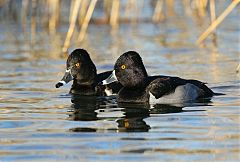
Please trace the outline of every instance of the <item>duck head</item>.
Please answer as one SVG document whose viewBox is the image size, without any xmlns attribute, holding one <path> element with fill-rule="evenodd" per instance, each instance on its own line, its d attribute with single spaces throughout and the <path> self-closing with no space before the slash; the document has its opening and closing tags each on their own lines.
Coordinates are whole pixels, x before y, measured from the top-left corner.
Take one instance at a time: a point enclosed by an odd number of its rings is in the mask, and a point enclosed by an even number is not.
<svg viewBox="0 0 240 162">
<path fill-rule="evenodd" d="M 66 70 L 64 75 L 62 79 L 56 84 L 56 88 L 58 88 L 66 84 L 72 80 L 77 84 L 82 85 L 87 85 L 85 86 L 91 85 L 95 83 L 95 79 L 97 75 L 97 71 L 95 66 L 90 57 L 87 51 L 83 49 L 75 49 L 69 56 L 66 63 Z"/>
<path fill-rule="evenodd" d="M 133 51 L 128 51 L 120 56 L 117 60 L 114 66 L 114 69 L 111 75 L 106 79 L 102 81 L 102 85 L 109 84 L 115 81 L 119 81 L 124 87 L 131 88 L 143 87 L 145 83 L 145 80 L 147 77 L 148 76 L 145 68 L 141 58 L 139 54 L 137 52 Z"/>
</svg>

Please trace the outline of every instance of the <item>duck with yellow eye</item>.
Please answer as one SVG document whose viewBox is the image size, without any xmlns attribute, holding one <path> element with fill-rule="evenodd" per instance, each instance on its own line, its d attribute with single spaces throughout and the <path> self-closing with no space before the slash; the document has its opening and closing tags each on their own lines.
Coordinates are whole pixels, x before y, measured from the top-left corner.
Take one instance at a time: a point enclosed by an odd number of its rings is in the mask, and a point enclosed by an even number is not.
<svg viewBox="0 0 240 162">
<path fill-rule="evenodd" d="M 168 104 L 177 103 L 192 102 L 204 98 L 208 99 L 215 95 L 222 95 L 219 93 L 214 93 L 210 88 L 206 86 L 204 82 L 192 79 L 184 79 L 179 77 L 158 75 L 154 76 L 149 76 L 144 66 L 141 56 L 135 51 L 128 51 L 121 55 L 116 61 L 112 75 L 107 79 L 102 81 L 103 85 L 105 85 L 117 81 L 121 83 L 123 87 L 119 92 L 117 98 L 118 103 L 154 103 Z"/>
<path fill-rule="evenodd" d="M 61 81 L 60 81 L 56 84 L 56 88 L 58 88 L 66 84 L 72 80 L 73 80 L 73 84 L 70 93 L 74 94 L 87 95 L 106 95 L 107 91 L 105 93 L 106 87 L 110 88 L 113 92 L 114 93 L 118 92 L 120 84 L 116 83 L 112 84 L 117 86 L 113 88 L 111 88 L 111 86 L 103 86 L 98 85 L 98 83 L 107 78 L 112 72 L 113 71 L 109 71 L 98 74 L 96 68 L 87 51 L 83 49 L 75 49 L 69 56 L 66 63 L 66 69 L 67 69 Z M 110 94 L 108 93 L 108 95 L 112 95 Z"/>
<path fill-rule="evenodd" d="M 79 62 L 74 65 L 78 68 L 80 68 L 80 63 Z"/>
<path fill-rule="evenodd" d="M 126 69 L 126 65 L 122 64 L 124 65 L 121 65 L 121 69 L 123 70 Z"/>
</svg>

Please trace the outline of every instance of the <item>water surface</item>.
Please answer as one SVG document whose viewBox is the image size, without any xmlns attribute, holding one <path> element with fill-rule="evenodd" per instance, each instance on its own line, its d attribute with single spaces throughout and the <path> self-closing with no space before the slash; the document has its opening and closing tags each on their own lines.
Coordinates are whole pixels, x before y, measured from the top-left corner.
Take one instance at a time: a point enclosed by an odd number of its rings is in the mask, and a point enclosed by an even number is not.
<svg viewBox="0 0 240 162">
<path fill-rule="evenodd" d="M 62 44 L 67 30 L 67 25 L 62 27 L 54 36 L 49 35 L 45 30 L 39 30 L 35 41 L 26 33 L 22 32 L 21 27 L 12 22 L 1 20 L 0 25 L 0 125 L 0 161 L 155 161 L 240 161 L 239 107 L 240 103 L 239 78 L 236 68 L 239 62 L 239 14 L 235 10 L 216 31 L 217 42 L 213 42 L 211 37 L 207 40 L 204 47 L 200 47 L 194 44 L 197 37 L 208 25 L 203 22 L 200 26 L 191 19 L 184 16 L 176 15 L 159 24 L 155 24 L 148 22 L 136 24 L 121 24 L 116 32 L 106 25 L 89 25 L 88 34 L 82 43 L 78 44 L 73 40 L 70 51 L 78 47 L 87 49 L 96 65 L 99 72 L 110 70 L 120 54 L 128 50 L 137 50 L 141 55 L 150 75 L 158 74 L 180 76 L 184 78 L 193 78 L 206 82 L 216 92 L 223 93 L 227 95 L 213 97 L 211 101 L 204 101 L 191 104 L 181 105 L 119 105 L 114 98 L 77 97 L 68 95 L 71 84 L 59 89 L 55 89 L 54 85 L 62 77 L 65 67 L 65 58 L 60 57 Z"/>
</svg>

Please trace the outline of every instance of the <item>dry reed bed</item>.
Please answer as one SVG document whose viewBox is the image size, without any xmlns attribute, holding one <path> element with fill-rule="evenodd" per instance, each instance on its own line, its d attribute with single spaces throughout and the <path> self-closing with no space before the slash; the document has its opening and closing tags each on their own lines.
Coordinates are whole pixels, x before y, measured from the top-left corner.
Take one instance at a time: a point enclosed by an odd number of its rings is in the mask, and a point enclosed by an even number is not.
<svg viewBox="0 0 240 162">
<path fill-rule="evenodd" d="M 62 51 L 66 53 L 71 43 L 72 36 L 77 26 L 80 28 L 78 39 L 79 43 L 83 40 L 87 32 L 90 21 L 97 23 L 104 23 L 109 24 L 112 28 L 116 29 L 120 23 L 133 22 L 137 23 L 146 20 L 141 18 L 141 13 L 146 3 L 150 3 L 152 7 L 152 16 L 146 21 L 151 21 L 154 23 L 159 23 L 167 17 L 175 14 L 175 10 L 176 0 L 71 0 L 69 6 L 69 21 L 68 19 L 69 26 L 68 31 L 65 39 Z M 18 10 L 20 5 L 21 13 L 20 19 L 24 30 L 26 26 L 27 18 L 31 17 L 31 29 L 32 37 L 34 37 L 36 32 L 36 17 L 38 16 L 41 21 L 45 23 L 50 33 L 54 34 L 61 23 L 58 23 L 64 19 L 60 16 L 63 9 L 62 5 L 67 1 L 59 0 L 24 0 L 20 1 L 14 0 L 0 0 L 0 7 L 8 7 L 8 9 L 14 17 L 19 17 L 14 10 Z M 197 44 L 201 44 L 218 26 L 235 7 L 239 4 L 240 0 L 232 0 L 228 7 L 217 17 L 215 9 L 217 4 L 215 0 L 182 0 L 181 2 L 185 12 L 190 16 L 204 17 L 209 14 L 211 22 L 209 26 L 198 38 L 196 42 Z M 93 17 L 93 13 L 98 8 L 102 9 L 104 14 L 101 18 L 95 19 Z M 37 15 L 37 11 L 41 11 L 39 15 Z M 17 6 L 16 2 L 21 2 Z"/>
</svg>

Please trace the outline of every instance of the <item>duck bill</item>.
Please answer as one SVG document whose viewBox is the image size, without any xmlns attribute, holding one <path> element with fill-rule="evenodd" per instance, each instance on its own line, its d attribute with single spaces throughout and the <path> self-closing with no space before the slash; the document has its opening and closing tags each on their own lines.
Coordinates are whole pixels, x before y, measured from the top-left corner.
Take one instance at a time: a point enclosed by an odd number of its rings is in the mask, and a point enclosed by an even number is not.
<svg viewBox="0 0 240 162">
<path fill-rule="evenodd" d="M 66 70 L 66 71 L 63 77 L 55 86 L 57 88 L 58 88 L 65 85 L 66 84 L 72 80 L 73 80 L 73 76 L 71 74 L 71 70 Z"/>
<path fill-rule="evenodd" d="M 102 81 L 102 85 L 104 85 L 109 84 L 113 82 L 118 81 L 117 78 L 115 74 L 115 70 L 113 70 L 112 74 L 107 78 L 106 79 Z"/>
</svg>

